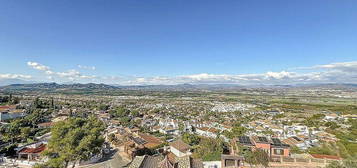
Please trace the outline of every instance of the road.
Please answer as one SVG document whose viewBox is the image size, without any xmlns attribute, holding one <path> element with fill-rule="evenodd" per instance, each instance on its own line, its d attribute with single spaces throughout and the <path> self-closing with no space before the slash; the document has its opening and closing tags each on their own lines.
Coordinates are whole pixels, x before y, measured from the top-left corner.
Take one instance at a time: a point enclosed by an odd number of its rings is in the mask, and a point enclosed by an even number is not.
<svg viewBox="0 0 357 168">
<path fill-rule="evenodd" d="M 121 157 L 120 156 L 117 151 L 113 151 L 112 153 L 106 156 L 100 161 L 97 163 L 84 166 L 81 167 L 83 168 L 125 168 L 129 162 Z"/>
</svg>

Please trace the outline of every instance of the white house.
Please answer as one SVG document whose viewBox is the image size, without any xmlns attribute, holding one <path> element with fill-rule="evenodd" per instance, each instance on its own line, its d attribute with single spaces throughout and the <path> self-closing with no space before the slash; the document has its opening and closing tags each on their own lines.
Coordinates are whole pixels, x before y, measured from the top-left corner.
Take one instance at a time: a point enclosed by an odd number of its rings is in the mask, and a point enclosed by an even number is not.
<svg viewBox="0 0 357 168">
<path fill-rule="evenodd" d="M 191 154 L 190 149 L 191 147 L 189 145 L 185 143 L 181 140 L 177 140 L 171 143 L 170 144 L 170 150 L 175 156 L 179 157 L 190 156 L 192 153 Z"/>
<path fill-rule="evenodd" d="M 214 138 L 216 138 L 219 132 L 219 130 L 214 128 L 206 127 L 202 127 L 200 128 L 196 128 L 196 133 L 202 136 Z"/>
</svg>

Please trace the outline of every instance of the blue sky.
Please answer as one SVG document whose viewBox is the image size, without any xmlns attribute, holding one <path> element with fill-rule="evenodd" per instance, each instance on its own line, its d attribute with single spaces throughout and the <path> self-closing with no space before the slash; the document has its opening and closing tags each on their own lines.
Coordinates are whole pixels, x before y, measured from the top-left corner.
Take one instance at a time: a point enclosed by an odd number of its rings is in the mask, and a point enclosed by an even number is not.
<svg viewBox="0 0 357 168">
<path fill-rule="evenodd" d="M 0 78 L 17 78 L 36 81 L 113 83 L 120 84 L 165 84 L 188 83 L 228 83 L 249 84 L 262 83 L 271 84 L 323 82 L 342 82 L 357 83 L 357 0 L 338 1 L 334 0 L 301 0 L 297 1 L 275 0 L 239 0 L 211 1 L 155 0 L 149 1 L 127 0 L 102 1 L 98 0 L 55 1 L 41 0 L 2 0 L 0 7 L 0 59 Z M 48 67 L 44 69 L 38 66 Z"/>
</svg>

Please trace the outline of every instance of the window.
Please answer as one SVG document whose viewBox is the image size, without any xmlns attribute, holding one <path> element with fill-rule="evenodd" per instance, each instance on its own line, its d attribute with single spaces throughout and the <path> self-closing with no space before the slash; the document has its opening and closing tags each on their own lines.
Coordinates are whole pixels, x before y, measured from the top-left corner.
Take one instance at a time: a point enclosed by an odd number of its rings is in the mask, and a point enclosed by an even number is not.
<svg viewBox="0 0 357 168">
<path fill-rule="evenodd" d="M 218 168 L 218 166 L 216 165 L 212 165 L 208 166 L 208 168 Z"/>
<path fill-rule="evenodd" d="M 235 160 L 233 159 L 226 159 L 225 161 L 225 165 L 226 167 L 235 166 Z"/>
<path fill-rule="evenodd" d="M 284 150 L 282 149 L 275 149 L 273 150 L 275 155 L 284 155 Z"/>
</svg>

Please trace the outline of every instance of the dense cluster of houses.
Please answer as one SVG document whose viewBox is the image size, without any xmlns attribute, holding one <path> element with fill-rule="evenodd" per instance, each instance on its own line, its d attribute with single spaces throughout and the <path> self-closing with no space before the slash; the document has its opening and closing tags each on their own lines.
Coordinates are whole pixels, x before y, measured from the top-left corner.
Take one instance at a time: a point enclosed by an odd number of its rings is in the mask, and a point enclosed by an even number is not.
<svg viewBox="0 0 357 168">
<path fill-rule="evenodd" d="M 283 118 L 273 119 L 273 117 L 284 113 L 278 110 L 269 110 L 243 113 L 241 117 L 258 114 L 264 117 L 258 117 L 252 121 L 241 125 L 247 129 L 246 136 L 242 136 L 232 140 L 224 136 L 224 131 L 231 131 L 233 128 L 233 123 L 237 120 L 237 116 L 232 116 L 228 113 L 221 116 L 225 122 L 221 122 L 216 118 L 210 115 L 207 119 L 202 113 L 197 116 L 190 114 L 177 113 L 175 116 L 166 115 L 161 113 L 144 113 L 139 117 L 130 118 L 136 123 L 136 126 L 125 127 L 117 120 L 113 119 L 107 110 L 91 110 L 94 114 L 108 125 L 105 136 L 107 141 L 113 134 L 116 140 L 110 144 L 115 148 L 118 149 L 121 156 L 131 160 L 130 168 L 135 168 L 158 167 L 183 168 L 222 167 L 228 167 L 232 166 L 239 167 L 244 165 L 244 158 L 233 154 L 225 155 L 222 154 L 222 160 L 214 162 L 204 162 L 198 159 L 192 158 L 192 152 L 191 147 L 180 140 L 181 133 L 185 132 L 211 138 L 222 137 L 227 143 L 232 141 L 250 150 L 261 149 L 267 152 L 270 157 L 291 157 L 291 147 L 297 147 L 304 150 L 317 145 L 320 140 L 336 142 L 337 138 L 333 135 L 324 131 L 324 126 L 319 129 L 314 129 L 300 123 L 295 123 L 287 125 L 282 122 L 291 120 L 288 118 Z M 23 160 L 32 165 L 37 162 L 42 162 L 45 160 L 39 154 L 45 150 L 50 133 L 37 138 L 36 142 L 29 144 L 20 144 L 16 149 L 18 160 Z M 23 110 L 15 108 L 17 106 L 0 106 L 0 122 L 22 117 L 26 115 Z M 54 123 L 65 119 L 72 113 L 76 113 L 79 109 L 71 108 L 62 108 L 53 116 L 52 120 L 38 124 L 38 128 L 51 128 Z M 242 105 L 236 106 L 217 104 L 213 108 L 207 111 L 227 112 L 237 108 L 251 108 L 251 106 Z M 350 118 L 357 118 L 355 115 L 339 115 L 332 113 L 324 117 L 323 121 L 344 121 Z M 158 133 L 172 137 L 166 141 L 147 132 Z M 159 104 L 154 107 L 163 108 L 170 110 L 173 106 Z M 139 127 L 148 129 L 145 133 Z M 315 155 L 314 157 L 331 157 Z M 0 141 L 0 146 L 5 144 Z"/>
</svg>

